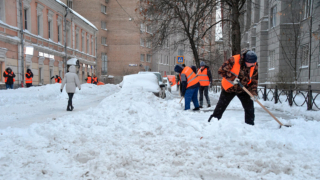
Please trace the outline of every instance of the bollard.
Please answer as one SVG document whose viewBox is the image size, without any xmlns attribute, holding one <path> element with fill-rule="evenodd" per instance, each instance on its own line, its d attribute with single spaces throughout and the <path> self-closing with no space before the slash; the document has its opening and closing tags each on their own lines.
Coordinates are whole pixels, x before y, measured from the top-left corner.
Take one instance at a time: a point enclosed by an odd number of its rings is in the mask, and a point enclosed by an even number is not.
<svg viewBox="0 0 320 180">
<path fill-rule="evenodd" d="M 267 99 L 267 89 L 265 84 L 263 97 L 264 101 L 268 100 Z"/>
</svg>

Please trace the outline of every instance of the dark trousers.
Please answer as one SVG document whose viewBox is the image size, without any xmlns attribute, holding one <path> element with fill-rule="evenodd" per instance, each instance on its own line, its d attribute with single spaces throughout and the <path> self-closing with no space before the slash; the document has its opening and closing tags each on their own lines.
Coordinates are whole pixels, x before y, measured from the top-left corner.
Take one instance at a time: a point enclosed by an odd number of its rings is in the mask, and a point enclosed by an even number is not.
<svg viewBox="0 0 320 180">
<path fill-rule="evenodd" d="M 32 86 L 32 83 L 26 83 L 26 87 L 28 88 Z"/>
<path fill-rule="evenodd" d="M 72 105 L 72 100 L 74 93 L 68 93 L 69 98 L 68 103 L 68 109 L 71 109 Z"/>
<path fill-rule="evenodd" d="M 209 86 L 200 86 L 199 90 L 200 94 L 200 106 L 204 105 L 203 104 L 203 92 L 206 99 L 208 105 L 210 105 L 210 100 L 208 94 Z"/>
<path fill-rule="evenodd" d="M 224 90 L 222 90 L 220 97 L 213 114 L 212 116 L 220 120 L 224 112 L 231 101 L 236 95 L 240 100 L 244 109 L 245 113 L 245 123 L 252 125 L 254 125 L 255 114 L 254 113 L 254 104 L 249 95 L 245 92 L 244 92 L 240 94 L 232 93 L 228 93 Z M 232 116 L 232 114 L 229 115 Z"/>
<path fill-rule="evenodd" d="M 13 87 L 13 84 L 6 84 L 6 89 L 13 89 L 14 85 Z"/>
<path fill-rule="evenodd" d="M 185 110 L 186 110 L 190 109 L 190 105 L 191 101 L 192 101 L 196 109 L 197 108 L 199 107 L 198 100 L 197 96 L 198 94 L 199 87 L 196 88 L 188 89 L 187 89 L 184 97 L 185 99 Z"/>
</svg>

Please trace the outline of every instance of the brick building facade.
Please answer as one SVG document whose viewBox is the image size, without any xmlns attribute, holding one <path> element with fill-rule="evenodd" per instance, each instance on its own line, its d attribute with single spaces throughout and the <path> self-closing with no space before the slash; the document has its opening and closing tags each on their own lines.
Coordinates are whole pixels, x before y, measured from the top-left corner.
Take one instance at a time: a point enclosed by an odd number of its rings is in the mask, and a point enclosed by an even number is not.
<svg viewBox="0 0 320 180">
<path fill-rule="evenodd" d="M 0 0 L 0 76 L 1 82 L 4 83 L 3 73 L 7 67 L 11 67 L 16 76 L 15 88 L 21 84 L 21 80 L 24 75 L 22 70 L 26 73 L 26 69 L 30 69 L 34 72 L 33 85 L 40 85 L 49 84 L 55 82 L 50 78 L 55 75 L 59 75 L 63 78 L 65 66 L 63 62 L 65 55 L 64 48 L 64 19 L 66 11 L 66 5 L 58 0 L 22 0 L 22 20 L 24 36 L 24 46 L 33 49 L 33 54 L 26 54 L 26 47 L 21 53 L 21 36 L 20 32 L 21 27 L 20 16 L 20 7 L 19 0 Z M 88 21 L 76 12 L 69 9 L 70 10 L 66 18 L 67 61 L 72 58 L 78 59 L 78 69 L 79 77 L 82 81 L 88 74 L 92 74 L 94 70 L 96 55 L 95 49 L 96 45 L 96 35 L 97 29 Z M 21 62 L 23 52 L 24 63 Z M 23 70 L 22 65 L 24 65 Z"/>
</svg>

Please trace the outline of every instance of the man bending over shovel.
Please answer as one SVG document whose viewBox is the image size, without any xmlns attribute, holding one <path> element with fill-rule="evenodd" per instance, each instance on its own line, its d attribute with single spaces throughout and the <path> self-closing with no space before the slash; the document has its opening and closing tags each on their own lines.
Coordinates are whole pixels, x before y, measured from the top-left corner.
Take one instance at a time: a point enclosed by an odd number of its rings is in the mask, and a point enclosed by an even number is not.
<svg viewBox="0 0 320 180">
<path fill-rule="evenodd" d="M 245 112 L 245 123 L 252 125 L 254 125 L 254 120 L 255 116 L 254 111 L 254 105 L 253 101 L 255 101 L 257 96 L 258 74 L 258 70 L 257 57 L 254 51 L 244 50 L 241 54 L 235 55 L 230 58 L 226 61 L 223 64 L 219 69 L 218 73 L 222 76 L 222 83 L 221 81 L 222 89 L 221 94 L 219 100 L 213 113 L 209 118 L 208 123 L 213 118 L 220 120 L 224 112 L 231 101 L 236 95 L 239 98 L 241 102 Z M 239 81 L 254 97 L 251 98 L 241 87 L 238 83 Z"/>
</svg>

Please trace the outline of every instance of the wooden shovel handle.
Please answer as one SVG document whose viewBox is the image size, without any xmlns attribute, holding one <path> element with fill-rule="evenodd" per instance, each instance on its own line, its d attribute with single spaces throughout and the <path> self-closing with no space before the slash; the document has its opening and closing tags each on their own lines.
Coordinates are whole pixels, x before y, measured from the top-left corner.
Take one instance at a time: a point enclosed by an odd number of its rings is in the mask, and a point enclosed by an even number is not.
<svg viewBox="0 0 320 180">
<path fill-rule="evenodd" d="M 280 125 L 280 126 L 284 126 L 283 125 L 270 111 L 264 106 L 256 99 L 255 101 L 267 112 L 269 113 L 269 115 L 273 117 Z M 244 86 L 242 87 L 247 94 L 251 97 L 254 98 L 254 97 Z"/>
<path fill-rule="evenodd" d="M 183 97 L 182 97 L 179 103 L 181 103 L 181 101 L 185 98 Z"/>
</svg>

